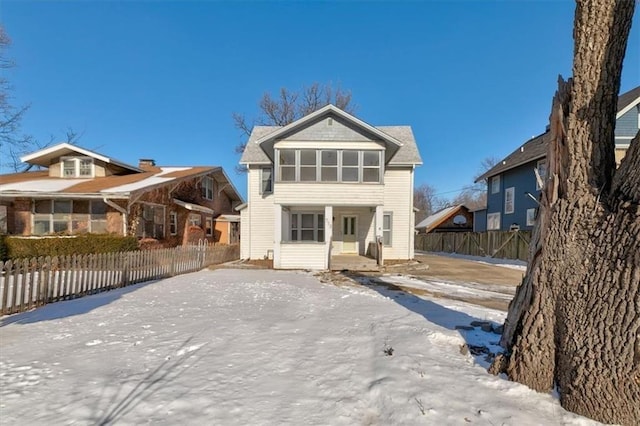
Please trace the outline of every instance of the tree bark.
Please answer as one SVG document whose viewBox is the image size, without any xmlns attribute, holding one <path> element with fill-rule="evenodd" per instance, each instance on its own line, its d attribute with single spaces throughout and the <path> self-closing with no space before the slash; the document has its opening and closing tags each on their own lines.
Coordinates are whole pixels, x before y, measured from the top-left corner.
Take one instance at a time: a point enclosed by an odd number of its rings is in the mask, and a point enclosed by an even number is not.
<svg viewBox="0 0 640 426">
<path fill-rule="evenodd" d="M 500 366 L 510 377 L 539 391 L 549 391 L 556 387 L 564 408 L 600 421 L 624 424 L 640 424 L 640 175 L 640 134 L 635 137 L 619 170 L 614 169 L 614 129 L 621 70 L 635 2 L 627 0 L 578 0 L 575 18 L 573 79 L 566 83 L 561 80 L 553 103 L 551 119 L 552 142 L 548 154 L 548 178 L 541 196 L 539 217 L 532 239 L 527 274 L 510 307 L 501 344 L 508 350 Z"/>
</svg>

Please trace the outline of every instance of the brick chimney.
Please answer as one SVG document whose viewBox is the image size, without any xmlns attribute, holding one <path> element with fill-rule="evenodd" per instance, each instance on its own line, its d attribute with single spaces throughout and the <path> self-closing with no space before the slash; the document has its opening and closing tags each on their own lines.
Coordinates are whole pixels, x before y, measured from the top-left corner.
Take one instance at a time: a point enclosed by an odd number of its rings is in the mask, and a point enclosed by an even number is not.
<svg viewBox="0 0 640 426">
<path fill-rule="evenodd" d="M 149 167 L 153 167 L 156 164 L 154 159 L 139 159 L 139 168 Z"/>
</svg>

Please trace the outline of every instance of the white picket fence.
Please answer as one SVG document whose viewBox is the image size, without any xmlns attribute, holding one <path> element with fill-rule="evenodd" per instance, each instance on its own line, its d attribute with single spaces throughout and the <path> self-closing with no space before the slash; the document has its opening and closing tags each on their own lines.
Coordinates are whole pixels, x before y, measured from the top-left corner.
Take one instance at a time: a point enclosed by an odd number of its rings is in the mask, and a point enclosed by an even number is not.
<svg viewBox="0 0 640 426">
<path fill-rule="evenodd" d="M 218 245 L 214 246 L 200 245 L 153 250 L 112 253 L 32 258 L 0 262 L 0 316 L 26 311 L 48 303 L 80 297 L 129 285 L 195 271 L 214 264 L 219 264 L 239 258 L 239 245 Z"/>
</svg>

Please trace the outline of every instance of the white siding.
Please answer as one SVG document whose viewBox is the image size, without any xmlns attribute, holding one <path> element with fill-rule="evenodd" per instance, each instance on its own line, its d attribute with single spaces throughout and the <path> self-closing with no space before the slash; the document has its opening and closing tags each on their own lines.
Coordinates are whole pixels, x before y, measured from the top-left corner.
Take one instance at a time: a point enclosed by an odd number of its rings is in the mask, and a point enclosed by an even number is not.
<svg viewBox="0 0 640 426">
<path fill-rule="evenodd" d="M 263 195 L 259 193 L 261 176 L 259 168 L 250 168 L 248 174 L 248 195 L 249 225 L 249 235 L 251 239 L 249 257 L 252 259 L 264 259 L 268 251 L 273 249 L 274 237 L 274 210 L 273 195 Z"/>
<path fill-rule="evenodd" d="M 394 168 L 385 170 L 384 203 L 384 212 L 390 212 L 393 214 L 392 221 L 392 247 L 384 247 L 384 259 L 407 259 L 411 258 L 411 248 L 413 244 L 413 217 L 412 194 L 413 188 L 412 184 L 413 168 L 406 168 L 398 169 Z"/>
<path fill-rule="evenodd" d="M 327 259 L 325 243 L 281 243 L 280 250 L 281 263 L 280 266 L 281 269 L 303 269 L 322 270 L 327 268 Z"/>
<path fill-rule="evenodd" d="M 249 208 L 248 206 L 240 211 L 241 224 L 240 233 L 240 259 L 250 259 L 250 247 L 251 243 L 250 234 L 250 223 Z"/>
<path fill-rule="evenodd" d="M 284 205 L 309 205 L 358 206 L 373 206 L 383 204 L 385 193 L 385 185 L 377 184 L 362 184 L 356 183 L 352 184 L 340 183 L 333 184 L 323 183 L 288 183 L 276 182 L 274 186 L 274 202 Z"/>
</svg>

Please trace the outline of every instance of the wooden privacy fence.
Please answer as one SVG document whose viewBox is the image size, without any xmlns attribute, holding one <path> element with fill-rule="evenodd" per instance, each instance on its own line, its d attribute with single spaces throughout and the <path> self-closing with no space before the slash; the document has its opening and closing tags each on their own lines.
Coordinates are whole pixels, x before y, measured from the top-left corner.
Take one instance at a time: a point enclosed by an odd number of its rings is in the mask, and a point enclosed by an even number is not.
<svg viewBox="0 0 640 426">
<path fill-rule="evenodd" d="M 0 315 L 22 312 L 48 303 L 80 297 L 133 284 L 196 271 L 208 266 L 233 260 L 239 258 L 239 245 L 221 245 L 211 246 L 201 245 L 142 251 L 19 259 L 0 263 Z"/>
<path fill-rule="evenodd" d="M 457 253 L 478 256 L 487 256 L 499 258 L 527 260 L 529 244 L 531 237 L 531 231 L 489 231 L 487 232 L 449 232 L 422 234 L 417 234 L 415 240 L 415 249 L 424 251 Z"/>
</svg>

